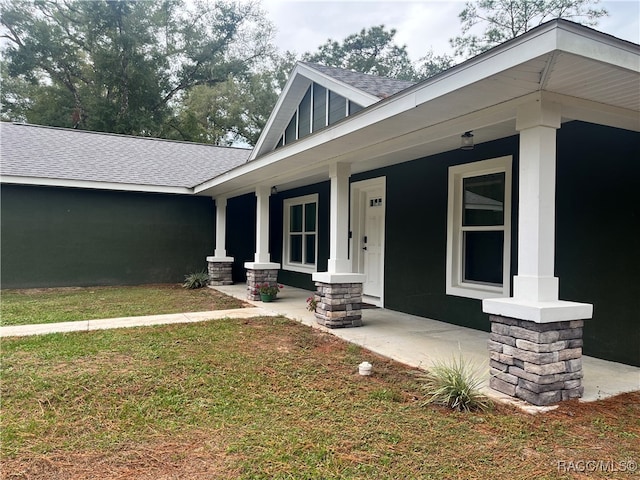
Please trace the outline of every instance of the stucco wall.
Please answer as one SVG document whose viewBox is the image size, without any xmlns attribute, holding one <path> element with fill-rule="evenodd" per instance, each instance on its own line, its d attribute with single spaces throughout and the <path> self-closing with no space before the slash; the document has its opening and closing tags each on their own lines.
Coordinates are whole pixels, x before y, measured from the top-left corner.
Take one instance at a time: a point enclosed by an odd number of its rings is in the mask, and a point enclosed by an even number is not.
<svg viewBox="0 0 640 480">
<path fill-rule="evenodd" d="M 161 283 L 182 282 L 185 274 L 206 269 L 205 257 L 213 252 L 215 236 L 215 219 L 212 199 L 203 197 L 103 191 L 65 188 L 3 185 L 1 191 L 1 281 L 4 288 Z"/>
</svg>

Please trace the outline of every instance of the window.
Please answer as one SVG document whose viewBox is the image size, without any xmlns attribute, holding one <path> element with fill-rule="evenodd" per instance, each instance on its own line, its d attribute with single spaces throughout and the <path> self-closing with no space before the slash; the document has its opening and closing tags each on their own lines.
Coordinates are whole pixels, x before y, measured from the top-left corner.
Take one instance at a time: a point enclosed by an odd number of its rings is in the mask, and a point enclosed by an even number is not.
<svg viewBox="0 0 640 480">
<path fill-rule="evenodd" d="M 451 167 L 449 171 L 448 225 L 447 236 L 447 294 L 476 298 L 505 297 L 509 296 L 510 260 L 511 168 L 512 160 L 510 156 Z"/>
<path fill-rule="evenodd" d="M 317 216 L 318 194 L 284 200 L 284 205 L 283 269 L 304 272 L 315 272 L 317 255 Z"/>
</svg>

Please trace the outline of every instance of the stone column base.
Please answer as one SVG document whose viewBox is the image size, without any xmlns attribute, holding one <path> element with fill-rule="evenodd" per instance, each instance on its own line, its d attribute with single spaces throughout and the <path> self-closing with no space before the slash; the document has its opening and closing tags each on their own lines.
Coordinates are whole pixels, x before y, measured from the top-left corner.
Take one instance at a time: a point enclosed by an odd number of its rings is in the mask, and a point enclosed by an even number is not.
<svg viewBox="0 0 640 480">
<path fill-rule="evenodd" d="M 582 348 L 583 320 L 576 320 L 541 323 L 490 314 L 491 331 L 488 347 L 490 351 L 490 388 L 539 406 L 550 405 L 568 399 L 581 397 L 584 389 L 582 385 Z"/>
<path fill-rule="evenodd" d="M 362 296 L 362 283 L 333 283 L 315 282 L 317 290 L 315 296 L 316 305 L 315 316 L 319 324 L 323 325 L 329 328 L 354 327 L 362 326 L 362 316 L 361 312 Z"/>
<path fill-rule="evenodd" d="M 233 258 L 217 259 L 214 257 L 207 257 L 209 281 L 209 285 L 214 286 L 231 285 L 233 284 L 232 275 Z"/>
<path fill-rule="evenodd" d="M 277 279 L 278 273 L 278 269 L 253 269 L 247 268 L 247 299 L 249 300 L 256 301 L 261 299 L 260 295 L 256 290 L 259 285 L 267 283 L 274 286 L 278 284 Z"/>
</svg>

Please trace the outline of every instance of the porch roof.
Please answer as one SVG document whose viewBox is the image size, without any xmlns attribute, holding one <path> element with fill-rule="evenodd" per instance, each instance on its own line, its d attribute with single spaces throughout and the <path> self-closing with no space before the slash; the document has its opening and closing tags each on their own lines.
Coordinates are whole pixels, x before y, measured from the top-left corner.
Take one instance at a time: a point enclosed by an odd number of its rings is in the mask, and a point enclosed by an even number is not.
<svg viewBox="0 0 640 480">
<path fill-rule="evenodd" d="M 360 112 L 289 145 L 261 155 L 249 162 L 195 187 L 195 194 L 232 197 L 253 191 L 256 185 L 276 185 L 283 190 L 328 179 L 328 165 L 339 161 L 351 164 L 352 174 L 457 149 L 460 145 L 460 135 L 467 131 L 473 131 L 476 144 L 516 135 L 516 113 L 519 105 L 542 97 L 562 105 L 562 122 L 578 120 L 640 131 L 640 46 L 565 20 L 554 20 L 425 81 L 369 106 Z"/>
</svg>

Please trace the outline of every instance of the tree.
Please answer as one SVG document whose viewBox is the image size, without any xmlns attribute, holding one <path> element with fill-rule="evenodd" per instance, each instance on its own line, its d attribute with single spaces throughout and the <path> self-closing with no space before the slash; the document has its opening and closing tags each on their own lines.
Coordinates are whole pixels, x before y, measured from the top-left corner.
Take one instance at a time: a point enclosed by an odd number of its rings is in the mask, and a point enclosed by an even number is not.
<svg viewBox="0 0 640 480">
<path fill-rule="evenodd" d="M 2 115 L 6 119 L 20 119 L 35 123 L 128 134 L 158 136 L 170 132 L 176 109 L 190 90 L 197 86 L 213 86 L 226 83 L 230 77 L 250 78 L 253 70 L 271 50 L 272 27 L 254 3 L 169 0 L 146 2 L 118 0 L 95 0 L 90 2 L 77 0 L 3 0 L 0 6 L 2 33 L 7 68 L 3 70 L 4 90 Z"/>
<path fill-rule="evenodd" d="M 363 28 L 359 33 L 349 35 L 340 43 L 330 39 L 324 44 L 319 47 L 316 53 L 306 53 L 302 56 L 304 61 L 319 63 L 328 66 L 342 68 L 368 74 L 408 80 L 415 80 L 416 72 L 407 52 L 406 46 L 397 46 L 393 41 L 397 30 L 386 31 L 384 25 L 371 27 L 367 30 Z"/>
<path fill-rule="evenodd" d="M 475 2 L 467 2 L 464 9 L 459 15 L 462 31 L 462 35 L 449 40 L 457 56 L 470 57 L 480 53 L 522 34 L 540 24 L 553 19 L 562 18 L 592 26 L 596 26 L 598 18 L 608 15 L 607 11 L 596 7 L 600 0 L 482 0 Z M 479 36 L 471 32 L 474 27 L 484 25 L 484 31 Z"/>
</svg>

